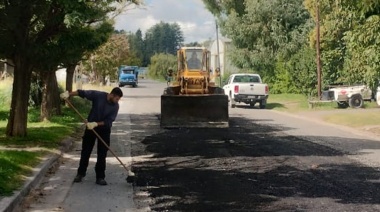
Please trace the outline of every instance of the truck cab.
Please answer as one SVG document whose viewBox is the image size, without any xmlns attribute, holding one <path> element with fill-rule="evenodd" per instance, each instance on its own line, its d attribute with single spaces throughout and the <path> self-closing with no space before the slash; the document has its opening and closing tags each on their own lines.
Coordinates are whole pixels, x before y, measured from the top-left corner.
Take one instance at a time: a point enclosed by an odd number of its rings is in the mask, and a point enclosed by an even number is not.
<svg viewBox="0 0 380 212">
<path fill-rule="evenodd" d="M 138 66 L 121 66 L 119 67 L 118 76 L 118 81 L 119 87 L 124 87 L 122 86 L 128 85 L 133 87 L 137 87 L 138 83 Z"/>
</svg>

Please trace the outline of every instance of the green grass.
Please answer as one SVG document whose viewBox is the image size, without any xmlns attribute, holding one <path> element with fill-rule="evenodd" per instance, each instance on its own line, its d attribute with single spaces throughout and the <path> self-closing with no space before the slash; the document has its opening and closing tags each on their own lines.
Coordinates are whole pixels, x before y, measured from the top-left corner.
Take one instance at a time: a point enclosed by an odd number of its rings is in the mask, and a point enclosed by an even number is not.
<svg viewBox="0 0 380 212">
<path fill-rule="evenodd" d="M 0 110 L 0 133 L 0 146 L 3 150 L 0 151 L 0 196 L 10 195 L 23 184 L 25 178 L 22 176 L 30 174 L 30 167 L 36 166 L 40 162 L 40 158 L 45 155 L 48 151 L 38 151 L 36 152 L 22 151 L 4 150 L 7 148 L 15 148 L 21 150 L 29 150 L 34 147 L 46 148 L 53 150 L 57 149 L 60 145 L 61 141 L 69 135 L 73 134 L 81 123 L 81 121 L 77 114 L 73 112 L 72 108 L 62 107 L 63 115 L 53 117 L 50 122 L 37 122 L 35 117 L 39 117 L 39 113 L 37 109 L 30 109 L 29 114 L 30 113 L 27 132 L 27 137 L 5 137 L 5 131 L 7 122 L 4 117 L 8 117 L 9 111 Z M 85 101 L 81 99 L 76 99 L 73 101 L 77 108 L 86 117 L 89 110 L 90 105 L 85 103 Z"/>
<path fill-rule="evenodd" d="M 299 94 L 270 94 L 268 99 L 267 106 L 268 109 L 272 109 L 281 111 L 294 113 L 298 112 L 307 111 L 332 110 L 339 109 L 336 102 L 323 102 L 315 104 L 313 108 L 311 110 L 309 107 L 308 103 L 308 99 L 306 96 Z M 364 102 L 364 107 L 362 108 L 376 108 L 378 107 L 376 103 L 377 102 Z M 341 109 L 344 110 L 348 110 L 346 109 Z"/>
<path fill-rule="evenodd" d="M 307 97 L 303 95 L 299 94 L 270 94 L 267 103 L 267 108 L 281 111 L 290 112 L 295 112 L 305 110 L 309 109 L 308 108 Z"/>
<path fill-rule="evenodd" d="M 37 152 L 22 151 L 12 150 L 5 150 L 7 151 L 0 150 L 0 196 L 7 196 L 12 194 L 14 190 L 15 190 L 22 186 L 26 176 L 32 172 L 32 168 L 36 166 L 41 160 L 40 156 L 46 153 L 41 151 Z"/>
<path fill-rule="evenodd" d="M 322 120 L 326 122 L 357 128 L 360 128 L 368 126 L 379 126 L 372 131 L 376 131 L 380 132 L 380 113 L 376 111 L 366 110 L 365 109 L 372 109 L 379 108 L 376 102 L 364 102 L 364 109 L 359 109 L 348 108 L 344 109 L 338 108 L 336 102 L 327 102 L 315 104 L 312 109 L 309 108 L 308 103 L 308 98 L 305 96 L 297 94 L 271 94 L 268 99 L 267 108 L 280 111 L 292 113 L 308 112 L 319 111 L 332 111 L 325 115 L 321 115 Z"/>
<path fill-rule="evenodd" d="M 325 121 L 331 123 L 339 124 L 351 127 L 360 127 L 369 126 L 380 125 L 380 113 L 378 112 L 372 112 L 374 111 L 363 113 L 350 113 L 348 110 L 347 112 L 336 114 L 332 114 L 324 116 L 323 119 Z"/>
</svg>

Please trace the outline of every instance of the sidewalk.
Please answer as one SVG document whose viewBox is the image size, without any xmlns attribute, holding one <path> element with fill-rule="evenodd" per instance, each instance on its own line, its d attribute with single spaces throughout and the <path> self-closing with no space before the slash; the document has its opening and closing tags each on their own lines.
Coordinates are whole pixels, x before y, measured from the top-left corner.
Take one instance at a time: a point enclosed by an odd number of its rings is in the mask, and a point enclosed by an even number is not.
<svg viewBox="0 0 380 212">
<path fill-rule="evenodd" d="M 0 212 L 10 212 L 15 210 L 23 201 L 25 197 L 29 194 L 32 189 L 39 185 L 41 181 L 51 168 L 53 168 L 58 162 L 63 153 L 69 151 L 73 145 L 74 141 L 78 138 L 68 137 L 61 142 L 61 146 L 59 150 L 60 152 L 56 154 L 52 153 L 45 157 L 41 163 L 36 167 L 33 170 L 32 176 L 27 177 L 27 179 L 22 187 L 11 196 L 0 199 Z"/>
</svg>

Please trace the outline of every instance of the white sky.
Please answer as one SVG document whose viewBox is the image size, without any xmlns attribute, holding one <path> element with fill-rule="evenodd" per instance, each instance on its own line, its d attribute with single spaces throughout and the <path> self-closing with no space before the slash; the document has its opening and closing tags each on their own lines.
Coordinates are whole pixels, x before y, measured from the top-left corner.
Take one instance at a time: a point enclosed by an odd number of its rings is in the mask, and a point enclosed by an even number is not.
<svg viewBox="0 0 380 212">
<path fill-rule="evenodd" d="M 209 39 L 216 39 L 215 20 L 214 16 L 205 8 L 202 0 L 145 0 L 145 6 L 128 10 L 123 14 L 116 18 L 115 28 L 118 30 L 123 30 L 135 33 L 139 28 L 145 35 L 146 30 L 161 21 L 168 23 L 178 23 L 184 35 L 185 43 L 194 42 L 202 42 Z"/>
</svg>

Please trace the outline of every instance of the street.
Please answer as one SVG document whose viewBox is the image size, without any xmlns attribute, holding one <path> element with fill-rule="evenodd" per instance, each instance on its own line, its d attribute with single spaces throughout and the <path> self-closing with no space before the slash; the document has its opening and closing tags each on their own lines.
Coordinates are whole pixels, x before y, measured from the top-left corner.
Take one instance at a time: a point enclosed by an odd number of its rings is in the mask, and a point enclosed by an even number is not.
<svg viewBox="0 0 380 212">
<path fill-rule="evenodd" d="M 166 84 L 148 80 L 141 80 L 137 88 L 123 87 L 124 96 L 121 101 L 119 114 L 112 130 L 111 147 L 127 166 L 131 166 L 137 177 L 135 184 L 126 183 L 127 172 L 112 155 L 108 153 L 106 176 L 107 186 L 95 185 L 94 163 L 96 159 L 96 151 L 93 152 L 87 175 L 82 183 L 72 183 L 76 173 L 80 151 L 80 136 L 77 137 L 76 146 L 63 157 L 59 167 L 50 174 L 27 201 L 21 211 L 187 211 L 380 211 L 379 181 L 380 177 L 380 140 L 346 128 L 328 124 L 305 117 L 299 117 L 266 109 L 250 108 L 243 105 L 230 109 L 230 127 L 226 129 L 161 129 L 159 124 L 160 112 L 160 97 Z"/>
</svg>

